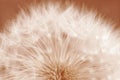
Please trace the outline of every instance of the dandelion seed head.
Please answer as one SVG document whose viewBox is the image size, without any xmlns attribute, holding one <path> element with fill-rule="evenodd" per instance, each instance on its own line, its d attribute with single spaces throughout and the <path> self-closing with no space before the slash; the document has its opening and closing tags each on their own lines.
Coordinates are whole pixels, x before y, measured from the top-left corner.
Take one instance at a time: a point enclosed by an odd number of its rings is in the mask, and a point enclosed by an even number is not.
<svg viewBox="0 0 120 80">
<path fill-rule="evenodd" d="M 88 11 L 81 10 L 80 12 L 75 9 L 72 5 L 70 5 L 63 10 L 58 8 L 60 8 L 60 6 L 53 4 L 54 5 L 50 4 L 49 5 L 43 6 L 35 6 L 29 7 L 30 11 L 30 15 L 24 12 L 24 11 L 20 13 L 16 19 L 16 21 L 13 21 L 9 26 L 8 32 L 2 33 L 0 33 L 0 79 L 3 80 L 103 80 L 120 80 L 119 75 L 120 71 L 119 66 L 120 68 L 119 60 L 118 62 L 119 58 L 115 56 L 119 56 L 119 51 L 120 45 L 119 38 L 112 36 L 118 33 L 116 32 L 117 33 L 112 32 L 112 29 L 110 24 L 103 21 L 99 16 L 96 20 L 96 13 Z"/>
</svg>

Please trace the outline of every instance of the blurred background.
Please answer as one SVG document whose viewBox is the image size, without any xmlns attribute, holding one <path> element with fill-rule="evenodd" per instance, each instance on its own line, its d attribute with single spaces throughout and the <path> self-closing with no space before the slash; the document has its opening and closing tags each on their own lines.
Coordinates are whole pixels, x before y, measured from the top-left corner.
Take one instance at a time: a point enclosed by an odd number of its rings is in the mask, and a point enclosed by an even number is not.
<svg viewBox="0 0 120 80">
<path fill-rule="evenodd" d="M 86 7 L 87 5 L 87 8 L 94 9 L 98 11 L 98 13 L 102 14 L 106 19 L 113 21 L 118 25 L 120 24 L 120 0 L 69 0 L 69 1 L 73 2 L 77 5 L 78 9 L 83 3 Z M 12 19 L 16 17 L 16 16 L 19 12 L 21 8 L 23 8 L 28 7 L 26 6 L 32 3 L 39 3 L 42 1 L 40 0 L 0 0 L 0 29 L 1 31 L 3 27 L 4 29 L 3 25 L 4 27 L 5 22 L 7 22 L 7 21 Z M 64 2 L 64 0 L 63 0 L 63 4 Z"/>
</svg>

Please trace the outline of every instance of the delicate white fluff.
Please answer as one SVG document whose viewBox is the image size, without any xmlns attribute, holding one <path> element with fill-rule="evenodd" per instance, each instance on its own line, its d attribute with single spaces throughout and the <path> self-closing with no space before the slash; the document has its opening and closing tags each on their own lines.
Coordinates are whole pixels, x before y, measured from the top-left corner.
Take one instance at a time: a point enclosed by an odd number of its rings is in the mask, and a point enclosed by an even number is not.
<svg viewBox="0 0 120 80">
<path fill-rule="evenodd" d="M 94 12 L 81 10 L 82 11 L 77 11 L 75 8 L 71 7 L 66 8 L 66 9 L 61 11 L 60 6 L 50 5 L 46 7 L 36 6 L 30 8 L 30 14 L 25 13 L 24 11 L 20 13 L 17 18 L 8 25 L 9 29 L 3 33 L 0 33 L 0 80 L 120 80 L 119 73 L 120 75 L 120 55 L 119 57 L 120 51 L 120 41 L 118 37 L 117 36 L 117 32 L 113 32 L 112 27 L 112 25 L 108 23 L 103 21 L 100 17 L 96 17 L 96 15 Z"/>
</svg>

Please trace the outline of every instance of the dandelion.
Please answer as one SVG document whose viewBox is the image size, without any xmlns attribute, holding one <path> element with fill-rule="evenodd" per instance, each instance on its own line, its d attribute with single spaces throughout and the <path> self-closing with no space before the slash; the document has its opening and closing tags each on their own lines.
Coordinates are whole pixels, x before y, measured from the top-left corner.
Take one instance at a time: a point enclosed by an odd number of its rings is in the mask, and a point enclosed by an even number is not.
<svg viewBox="0 0 120 80">
<path fill-rule="evenodd" d="M 29 8 L 30 10 L 30 14 L 28 14 L 23 11 L 19 14 L 17 18 L 11 22 L 8 26 L 9 28 L 6 32 L 0 33 L 0 80 L 115 80 L 120 79 L 119 75 L 120 71 L 119 57 L 120 49 L 120 44 L 118 36 L 117 38 L 118 33 L 113 31 L 111 26 L 113 26 L 105 21 L 99 17 L 95 18 L 97 13 L 89 11 L 86 11 L 81 9 L 81 11 L 77 11 L 72 5 L 67 6 L 66 9 L 62 10 L 58 4 L 49 4 L 51 5 L 39 6 L 33 6 Z"/>
</svg>

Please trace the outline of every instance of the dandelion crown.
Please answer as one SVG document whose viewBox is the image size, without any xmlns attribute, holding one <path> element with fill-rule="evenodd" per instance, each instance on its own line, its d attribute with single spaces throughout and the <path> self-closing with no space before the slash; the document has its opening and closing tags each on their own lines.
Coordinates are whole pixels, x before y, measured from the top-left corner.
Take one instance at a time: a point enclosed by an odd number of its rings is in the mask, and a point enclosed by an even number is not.
<svg viewBox="0 0 120 80">
<path fill-rule="evenodd" d="M 30 13 L 28 15 L 27 13 L 23 11 L 18 15 L 16 19 L 11 21 L 8 25 L 8 26 L 7 30 L 2 33 L 0 33 L 0 80 L 120 80 L 120 75 L 119 77 L 120 71 L 120 41 L 118 35 L 119 33 L 113 30 L 111 26 L 113 26 L 105 21 L 100 17 L 96 17 L 97 14 L 93 11 L 88 11 L 81 9 L 80 11 L 76 9 L 71 5 L 67 6 L 63 11 L 61 8 L 62 5 L 50 4 L 46 4 L 48 5 L 40 6 L 33 6 L 29 7 L 29 9 Z"/>
</svg>

